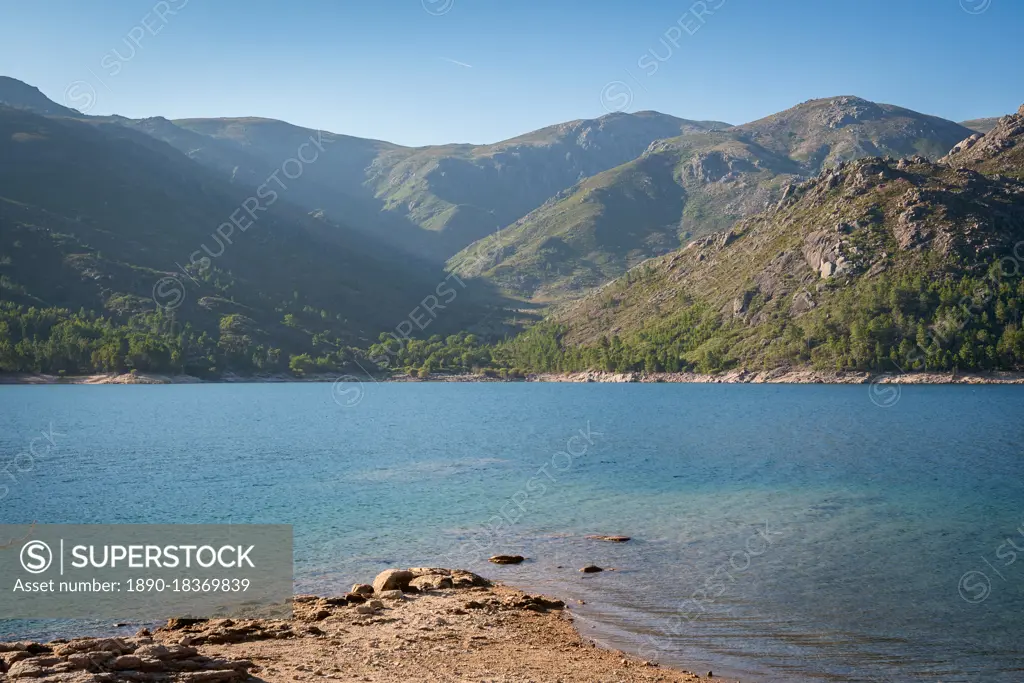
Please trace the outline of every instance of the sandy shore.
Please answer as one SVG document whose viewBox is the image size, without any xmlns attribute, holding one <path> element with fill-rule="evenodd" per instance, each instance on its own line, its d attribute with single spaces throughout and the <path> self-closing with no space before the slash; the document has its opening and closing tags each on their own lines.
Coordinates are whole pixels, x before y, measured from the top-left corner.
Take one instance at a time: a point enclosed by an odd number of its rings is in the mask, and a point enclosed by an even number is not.
<svg viewBox="0 0 1024 683">
<path fill-rule="evenodd" d="M 337 374 L 296 377 L 291 375 L 245 376 L 229 375 L 213 380 L 206 380 L 187 375 L 162 375 L 150 373 L 119 374 L 115 373 L 65 377 L 37 374 L 16 374 L 0 375 L 0 384 L 74 384 L 78 385 L 131 384 L 258 383 L 309 382 L 489 382 L 524 381 L 574 383 L 693 383 L 852 384 L 1024 384 L 1024 372 L 999 371 L 989 372 L 926 372 L 888 373 L 799 369 L 776 369 L 759 371 L 738 370 L 715 374 L 681 373 L 618 373 L 594 371 L 533 374 L 524 379 L 508 380 L 469 374 L 450 375 L 433 373 L 428 379 L 413 378 L 406 375 L 372 377 L 368 375 Z"/>
<path fill-rule="evenodd" d="M 398 683 L 413 681 L 661 682 L 704 681 L 697 674 L 667 669 L 620 652 L 602 649 L 582 638 L 573 627 L 571 612 L 558 600 L 532 595 L 490 582 L 468 572 L 421 568 L 381 575 L 362 592 L 336 597 L 296 596 L 293 620 L 218 620 L 191 622 L 174 620 L 152 633 L 144 629 L 131 638 L 85 638 L 47 643 L 0 643 L 0 678 L 67 683 L 143 683 L 165 681 L 184 683 L 217 683 L 317 681 L 322 679 Z"/>
</svg>

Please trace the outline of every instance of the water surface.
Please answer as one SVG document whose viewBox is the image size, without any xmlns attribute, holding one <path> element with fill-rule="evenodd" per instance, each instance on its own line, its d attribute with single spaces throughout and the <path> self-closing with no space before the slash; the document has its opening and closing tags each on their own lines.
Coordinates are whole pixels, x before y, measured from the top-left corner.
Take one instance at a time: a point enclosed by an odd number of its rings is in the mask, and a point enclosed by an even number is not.
<svg viewBox="0 0 1024 683">
<path fill-rule="evenodd" d="M 463 564 L 483 574 L 570 599 L 580 629 L 605 643 L 638 651 L 649 659 L 763 681 L 1021 681 L 1024 675 L 1024 558 L 1006 547 L 1007 539 L 1024 546 L 1024 493 L 1021 452 L 1024 386 L 908 386 L 882 408 L 863 386 L 478 384 L 368 384 L 341 394 L 328 384 L 238 384 L 154 386 L 0 386 L 0 445 L 8 490 L 0 505 L 0 521 L 10 523 L 293 523 L 297 590 L 338 593 L 390 566 Z M 0 622 L 0 637 L 47 637 L 83 627 L 63 622 Z M 31 462 L 15 457 L 52 424 L 55 447 Z M 531 559 L 520 567 L 494 567 L 483 560 L 491 552 L 520 552 Z M 625 533 L 635 540 L 619 545 L 586 540 L 589 533 Z M 575 570 L 589 562 L 619 570 L 584 576 Z"/>
</svg>

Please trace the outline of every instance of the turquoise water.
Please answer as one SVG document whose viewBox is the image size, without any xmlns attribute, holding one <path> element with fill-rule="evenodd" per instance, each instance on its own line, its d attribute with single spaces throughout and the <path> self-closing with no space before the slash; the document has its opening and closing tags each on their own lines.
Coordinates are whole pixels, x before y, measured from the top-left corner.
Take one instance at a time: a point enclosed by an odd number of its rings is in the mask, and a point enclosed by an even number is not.
<svg viewBox="0 0 1024 683">
<path fill-rule="evenodd" d="M 0 472 L 2 523 L 293 523 L 297 590 L 337 593 L 389 566 L 462 564 L 488 576 L 569 598 L 578 624 L 590 636 L 661 662 L 736 674 L 746 681 L 1021 681 L 1024 670 L 1024 560 L 1005 544 L 1024 545 L 1024 486 L 1021 447 L 1024 387 L 910 386 L 881 399 L 861 386 L 456 384 L 261 384 L 150 386 L 0 386 Z M 40 637 L 111 625 L 55 622 L 0 622 L 0 637 Z M 531 559 L 520 567 L 495 567 L 483 559 L 495 552 L 517 552 Z M 629 534 L 635 540 L 621 545 L 586 540 L 591 533 Z M 36 440 L 34 460 L 18 457 L 51 423 L 53 447 Z M 585 576 L 575 570 L 589 562 L 620 570 Z"/>
</svg>

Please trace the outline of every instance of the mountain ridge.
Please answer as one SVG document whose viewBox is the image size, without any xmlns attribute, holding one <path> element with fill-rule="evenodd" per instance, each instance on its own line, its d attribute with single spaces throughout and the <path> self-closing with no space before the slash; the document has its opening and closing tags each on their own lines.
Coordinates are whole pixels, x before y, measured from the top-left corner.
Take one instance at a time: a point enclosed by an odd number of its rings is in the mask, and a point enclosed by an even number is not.
<svg viewBox="0 0 1024 683">
<path fill-rule="evenodd" d="M 449 267 L 462 276 L 485 277 L 519 295 L 537 300 L 563 300 L 612 279 L 639 262 L 682 245 L 687 239 L 719 230 L 779 199 L 788 184 L 802 181 L 832 162 L 883 153 L 899 156 L 921 154 L 937 158 L 974 132 L 953 122 L 891 105 L 878 104 L 856 97 L 844 96 L 809 101 L 759 120 L 720 131 L 679 136 L 653 142 L 639 158 L 582 181 L 486 240 L 501 247 L 490 260 L 473 259 L 473 268 L 465 267 L 465 257 L 480 251 L 475 244 L 449 260 Z M 645 200 L 635 201 L 638 191 Z M 597 238 L 603 231 L 606 241 Z"/>
<path fill-rule="evenodd" d="M 793 187 L 777 205 L 739 222 L 730 229 L 695 240 L 682 249 L 643 263 L 616 280 L 559 310 L 550 320 L 509 343 L 510 362 L 533 369 L 719 372 L 732 369 L 755 370 L 812 366 L 819 369 L 906 372 L 918 370 L 1013 369 L 1024 367 L 1024 186 L 1024 106 L 1017 114 L 1004 117 L 991 132 L 936 162 L 921 156 L 899 159 L 874 157 L 842 162 Z"/>
</svg>

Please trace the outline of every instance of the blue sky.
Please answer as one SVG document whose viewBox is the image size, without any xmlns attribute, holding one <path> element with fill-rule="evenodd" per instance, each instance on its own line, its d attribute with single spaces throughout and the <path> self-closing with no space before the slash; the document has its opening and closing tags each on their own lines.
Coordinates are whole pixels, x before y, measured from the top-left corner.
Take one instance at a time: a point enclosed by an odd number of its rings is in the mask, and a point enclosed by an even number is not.
<svg viewBox="0 0 1024 683">
<path fill-rule="evenodd" d="M 555 123 L 603 114 L 610 110 L 656 110 L 682 117 L 743 123 L 817 97 L 851 94 L 957 120 L 1008 113 L 1024 102 L 1024 2 L 1017 0 L 725 0 L 295 0 L 286 3 L 251 0 L 127 0 L 91 3 L 68 0 L 0 0 L 0 73 L 30 82 L 56 101 L 101 114 L 115 113 L 131 117 L 265 116 L 342 133 L 414 145 L 453 142 L 492 142 Z"/>
</svg>

